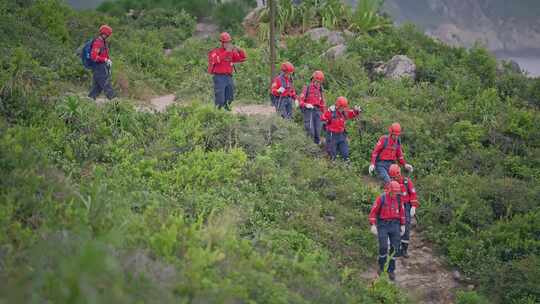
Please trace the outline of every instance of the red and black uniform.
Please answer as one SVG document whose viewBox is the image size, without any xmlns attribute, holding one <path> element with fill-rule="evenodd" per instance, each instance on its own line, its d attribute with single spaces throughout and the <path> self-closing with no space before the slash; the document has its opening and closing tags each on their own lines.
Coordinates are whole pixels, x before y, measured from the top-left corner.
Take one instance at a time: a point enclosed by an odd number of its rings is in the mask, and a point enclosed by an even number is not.
<svg viewBox="0 0 540 304">
<path fill-rule="evenodd" d="M 208 70 L 209 73 L 213 74 L 215 101 L 216 106 L 220 108 L 224 107 L 228 110 L 230 105 L 234 98 L 234 82 L 232 76 L 234 69 L 234 64 L 244 62 L 247 57 L 244 51 L 240 49 L 235 49 L 231 51 L 226 50 L 223 46 L 222 48 L 217 48 L 211 51 L 208 56 L 209 63 Z"/>
<path fill-rule="evenodd" d="M 292 115 L 293 103 L 296 98 L 296 92 L 293 83 L 292 77 L 289 75 L 281 72 L 278 76 L 273 79 L 271 89 L 272 103 L 276 110 L 283 118 L 288 119 L 292 119 Z M 280 88 L 285 90 L 281 93 L 279 92 Z"/>
<path fill-rule="evenodd" d="M 98 38 L 94 40 L 91 47 L 91 51 L 90 56 L 91 60 L 97 63 L 105 63 L 107 59 L 110 59 L 109 54 L 109 49 L 107 44 L 105 40 L 104 40 L 100 37 L 98 37 Z"/>
<path fill-rule="evenodd" d="M 399 137 L 396 139 L 389 135 L 382 135 L 379 140 L 375 146 L 372 152 L 371 159 L 371 164 L 375 166 L 378 174 L 381 179 L 383 179 L 385 184 L 389 183 L 391 179 L 388 172 L 390 165 L 397 161 L 402 165 L 406 164 L 403 153 Z"/>
<path fill-rule="evenodd" d="M 401 198 L 405 213 L 406 222 L 405 227 L 405 233 L 401 237 L 401 244 L 400 251 L 403 256 L 408 257 L 408 247 L 410 239 L 411 217 L 411 207 L 418 208 L 419 206 L 416 190 L 411 178 L 405 177 L 400 176 L 397 180 L 402 188 L 402 193 Z"/>
<path fill-rule="evenodd" d="M 247 58 L 246 54 L 243 50 L 239 49 L 235 49 L 231 51 L 226 50 L 224 47 L 213 49 L 210 55 L 210 62 L 211 66 L 209 72 L 215 75 L 232 75 L 234 70 L 234 64 L 244 62 Z"/>
<path fill-rule="evenodd" d="M 395 269 L 395 258 L 399 255 L 400 239 L 400 226 L 406 223 L 404 208 L 399 195 L 392 195 L 387 192 L 376 198 L 369 215 L 369 221 L 371 225 L 377 225 L 377 234 L 379 246 L 379 256 L 378 260 L 380 272 L 383 272 L 389 253 L 391 257 L 388 269 L 388 273 L 393 273 Z M 391 249 L 388 248 L 388 240 L 390 240 Z"/>
<path fill-rule="evenodd" d="M 313 140 L 315 144 L 319 144 L 322 127 L 321 118 L 322 113 L 326 110 L 325 101 L 323 95 L 323 88 L 321 84 L 311 81 L 308 85 L 304 87 L 299 97 L 299 105 L 303 114 L 304 128 L 306 132 Z M 312 108 L 305 107 L 308 103 Z"/>
<path fill-rule="evenodd" d="M 304 87 L 301 94 L 299 98 L 299 105 L 303 110 L 306 104 L 310 104 L 321 112 L 323 112 L 326 110 L 325 103 L 323 95 L 323 90 L 321 85 L 315 82 L 311 82 L 308 86 Z"/>
<path fill-rule="evenodd" d="M 359 111 L 350 109 L 342 110 L 334 109 L 333 111 L 329 109 L 323 113 L 321 120 L 326 123 L 327 138 L 326 143 L 327 152 L 332 160 L 336 159 L 338 150 L 343 160 L 348 160 L 349 156 L 349 152 L 347 136 L 345 130 L 345 122 L 349 119 L 353 119 L 359 115 Z"/>
<path fill-rule="evenodd" d="M 90 54 L 90 58 L 95 64 L 92 69 L 93 73 L 93 84 L 88 96 L 95 100 L 99 94 L 103 91 L 106 95 L 109 100 L 115 97 L 115 93 L 112 87 L 111 82 L 111 72 L 109 67 L 107 65 L 105 61 L 110 60 L 109 53 L 109 49 L 106 41 L 100 36 L 92 42 Z"/>
</svg>

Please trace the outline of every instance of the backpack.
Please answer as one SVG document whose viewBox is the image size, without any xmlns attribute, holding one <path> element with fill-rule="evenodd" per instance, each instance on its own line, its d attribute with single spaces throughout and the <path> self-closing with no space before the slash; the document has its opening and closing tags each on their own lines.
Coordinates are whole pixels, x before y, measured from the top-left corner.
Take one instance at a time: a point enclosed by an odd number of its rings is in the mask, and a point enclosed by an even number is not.
<svg viewBox="0 0 540 304">
<path fill-rule="evenodd" d="M 306 93 L 304 97 L 304 100 L 307 100 L 309 95 L 310 89 L 309 89 L 311 84 L 311 82 L 306 88 Z M 323 98 L 323 88 L 321 84 L 320 89 L 321 98 Z"/>
<path fill-rule="evenodd" d="M 389 139 L 389 136 L 385 136 L 385 139 L 383 145 L 383 150 L 387 148 L 386 147 L 388 146 Z M 399 137 L 398 136 L 397 144 L 398 148 L 401 144 L 401 142 Z"/>
<path fill-rule="evenodd" d="M 218 54 L 218 48 L 215 48 L 208 52 L 208 64 L 207 71 L 209 74 L 213 74 L 214 67 L 216 64 L 220 63 L 220 58 Z"/>
<path fill-rule="evenodd" d="M 95 39 L 89 39 L 84 45 L 81 51 L 80 55 L 83 67 L 87 69 L 91 69 L 95 66 L 95 62 L 91 59 L 91 49 Z"/>
<path fill-rule="evenodd" d="M 378 215 L 377 216 L 377 220 L 380 220 L 380 214 L 384 205 L 386 197 L 386 193 L 384 193 L 381 197 L 381 204 Z M 398 209 L 401 205 L 401 196 L 399 195 L 397 195 L 398 205 Z"/>
<path fill-rule="evenodd" d="M 384 148 L 385 150 L 388 145 L 389 141 L 389 136 L 387 135 L 385 135 L 384 143 L 383 144 L 383 148 L 381 151 L 381 153 Z M 397 145 L 398 148 L 401 144 L 400 138 L 398 137 L 397 143 Z M 377 161 L 381 160 L 380 159 L 378 154 L 377 157 Z"/>
</svg>

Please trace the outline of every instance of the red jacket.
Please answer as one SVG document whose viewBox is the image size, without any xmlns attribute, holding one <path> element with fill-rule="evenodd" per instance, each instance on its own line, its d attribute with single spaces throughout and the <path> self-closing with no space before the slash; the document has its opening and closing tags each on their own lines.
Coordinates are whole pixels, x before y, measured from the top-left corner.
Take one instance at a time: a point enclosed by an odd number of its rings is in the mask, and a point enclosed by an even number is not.
<svg viewBox="0 0 540 304">
<path fill-rule="evenodd" d="M 369 221 L 371 225 L 377 224 L 377 219 L 379 218 L 382 220 L 399 220 L 401 225 L 405 225 L 406 221 L 404 208 L 403 207 L 403 203 L 398 202 L 397 195 L 391 196 L 387 192 L 376 198 L 369 215 Z M 384 204 L 381 209 L 382 196 L 385 196 Z"/>
<path fill-rule="evenodd" d="M 390 135 L 384 135 L 380 137 L 380 138 L 372 152 L 371 160 L 371 164 L 374 165 L 377 161 L 382 160 L 389 160 L 393 161 L 398 160 L 401 165 L 405 165 L 406 163 L 404 158 L 403 153 L 399 139 L 396 142 Z M 385 148 L 385 142 L 387 143 Z"/>
<path fill-rule="evenodd" d="M 399 177 L 401 178 L 397 181 L 400 183 L 402 190 L 402 194 L 401 199 L 402 203 L 409 203 L 414 207 L 418 208 L 419 206 L 417 195 L 414 185 L 411 178 Z M 407 186 L 405 186 L 405 179 L 407 179 Z"/>
<path fill-rule="evenodd" d="M 92 61 L 99 63 L 104 63 L 107 59 L 111 59 L 109 57 L 109 49 L 106 42 L 100 37 L 99 37 L 93 41 L 91 48 L 90 57 Z"/>
<path fill-rule="evenodd" d="M 322 121 L 326 122 L 326 130 L 333 133 L 341 133 L 345 131 L 345 121 L 348 119 L 352 119 L 358 116 L 359 112 L 355 110 L 348 109 L 344 111 L 340 111 L 338 110 L 332 111 L 328 108 L 323 114 L 321 118 Z"/>
<path fill-rule="evenodd" d="M 244 62 L 247 58 L 245 52 L 240 49 L 236 49 L 232 51 L 227 51 L 224 47 L 213 49 L 211 55 L 210 62 L 213 66 L 211 69 L 212 74 L 219 74 L 232 75 L 234 63 Z"/>
<path fill-rule="evenodd" d="M 324 98 L 322 94 L 322 87 L 318 84 L 311 82 L 308 86 L 303 88 L 302 92 L 299 99 L 299 106 L 303 109 L 306 103 L 310 104 L 318 108 L 323 112 L 325 111 L 325 105 Z M 308 92 L 309 89 L 309 94 Z"/>
<path fill-rule="evenodd" d="M 274 78 L 273 83 L 272 81 L 271 91 L 272 95 L 279 97 L 289 97 L 296 98 L 296 94 L 295 89 L 293 85 L 292 80 L 290 76 L 287 76 L 282 73 L 281 74 Z M 285 91 L 284 92 L 280 94 L 277 90 L 281 87 L 285 87 Z"/>
</svg>

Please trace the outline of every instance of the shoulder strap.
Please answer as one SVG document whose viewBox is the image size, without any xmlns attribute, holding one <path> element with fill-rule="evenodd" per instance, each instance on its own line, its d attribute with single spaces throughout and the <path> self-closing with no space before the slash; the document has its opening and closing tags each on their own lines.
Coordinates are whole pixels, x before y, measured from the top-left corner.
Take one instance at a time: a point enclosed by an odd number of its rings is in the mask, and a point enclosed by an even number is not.
<svg viewBox="0 0 540 304">
<path fill-rule="evenodd" d="M 282 87 L 286 89 L 289 88 L 285 85 L 287 85 L 287 83 L 283 74 L 281 72 L 278 77 L 279 77 L 280 82 L 281 86 Z M 292 83 L 292 78 L 290 80 Z"/>
<path fill-rule="evenodd" d="M 407 194 L 409 194 L 409 179 L 410 178 L 406 177 L 404 179 L 404 184 Z"/>
<path fill-rule="evenodd" d="M 383 145 L 383 150 L 386 149 L 386 148 L 388 145 L 389 140 L 389 136 L 385 135 L 385 137 Z"/>
<path fill-rule="evenodd" d="M 383 193 L 381 196 L 381 204 L 379 210 L 378 216 L 380 216 L 380 215 L 382 211 L 382 209 L 385 203 L 386 197 L 386 193 Z"/>
<path fill-rule="evenodd" d="M 304 97 L 307 101 L 307 99 L 309 95 L 310 89 L 313 85 L 313 84 L 311 81 L 306 88 L 306 93 Z M 321 95 L 321 99 L 323 96 L 323 89 L 322 84 L 319 89 Z"/>
</svg>

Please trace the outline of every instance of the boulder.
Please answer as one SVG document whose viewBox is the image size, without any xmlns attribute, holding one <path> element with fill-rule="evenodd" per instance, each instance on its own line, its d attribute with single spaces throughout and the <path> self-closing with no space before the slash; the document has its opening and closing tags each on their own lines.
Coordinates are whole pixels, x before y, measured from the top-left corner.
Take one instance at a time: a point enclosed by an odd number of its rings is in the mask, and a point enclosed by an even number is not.
<svg viewBox="0 0 540 304">
<path fill-rule="evenodd" d="M 320 41 L 322 39 L 326 39 L 328 43 L 334 46 L 342 44 L 346 43 L 345 42 L 345 40 L 343 32 L 337 31 L 330 31 L 329 29 L 322 27 L 318 28 L 316 28 L 308 30 L 305 34 L 310 36 L 311 39 L 316 41 Z"/>
<path fill-rule="evenodd" d="M 247 35 L 251 37 L 256 37 L 257 35 L 257 29 L 259 24 L 260 18 L 260 14 L 264 7 L 257 7 L 246 15 L 242 23 L 242 25 Z"/>
<path fill-rule="evenodd" d="M 411 59 L 404 55 L 396 55 L 389 61 L 381 65 L 374 66 L 374 72 L 378 74 L 383 74 L 387 78 L 394 79 L 409 78 L 414 79 L 416 76 L 416 66 Z"/>
<path fill-rule="evenodd" d="M 340 44 L 335 46 L 334 46 L 327 50 L 324 54 L 325 57 L 332 59 L 336 59 L 344 56 L 346 52 L 347 48 L 344 44 Z"/>
</svg>

